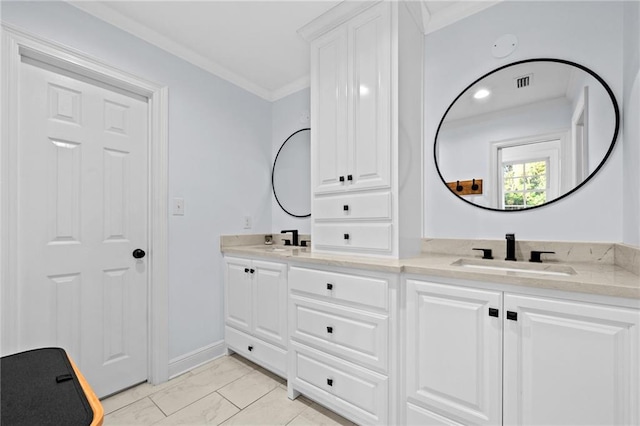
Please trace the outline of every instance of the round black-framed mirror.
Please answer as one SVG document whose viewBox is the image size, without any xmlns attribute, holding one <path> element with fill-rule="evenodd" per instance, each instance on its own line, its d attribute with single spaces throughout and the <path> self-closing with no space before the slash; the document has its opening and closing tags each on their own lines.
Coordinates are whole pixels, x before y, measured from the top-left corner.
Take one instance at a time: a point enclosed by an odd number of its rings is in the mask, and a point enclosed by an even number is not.
<svg viewBox="0 0 640 426">
<path fill-rule="evenodd" d="M 293 217 L 302 218 L 311 216 L 310 153 L 310 128 L 303 128 L 292 133 L 283 143 L 279 149 L 274 160 L 271 179 L 272 189 L 275 199 L 284 212 Z"/>
<path fill-rule="evenodd" d="M 585 66 L 566 60 L 550 58 L 535 58 L 510 63 L 487 73 L 468 85 L 453 101 L 443 115 L 436 133 L 433 152 L 436 169 L 443 183 L 460 199 L 474 206 L 493 211 L 526 211 L 551 204 L 568 196 L 586 184 L 602 168 L 615 146 L 619 132 L 620 116 L 618 104 L 612 90 L 600 76 Z"/>
</svg>

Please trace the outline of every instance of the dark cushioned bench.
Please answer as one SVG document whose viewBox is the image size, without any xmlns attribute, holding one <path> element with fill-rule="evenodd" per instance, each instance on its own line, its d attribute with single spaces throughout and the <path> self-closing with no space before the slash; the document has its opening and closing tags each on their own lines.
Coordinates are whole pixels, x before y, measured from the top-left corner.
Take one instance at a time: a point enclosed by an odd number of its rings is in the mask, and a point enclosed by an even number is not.
<svg viewBox="0 0 640 426">
<path fill-rule="evenodd" d="M 42 348 L 5 356 L 0 359 L 0 397 L 1 403 L 0 424 L 4 426 L 23 425 L 27 426 L 64 425 L 68 426 L 101 425 L 103 416 L 102 406 L 91 389 L 64 350 L 60 348 Z"/>
</svg>

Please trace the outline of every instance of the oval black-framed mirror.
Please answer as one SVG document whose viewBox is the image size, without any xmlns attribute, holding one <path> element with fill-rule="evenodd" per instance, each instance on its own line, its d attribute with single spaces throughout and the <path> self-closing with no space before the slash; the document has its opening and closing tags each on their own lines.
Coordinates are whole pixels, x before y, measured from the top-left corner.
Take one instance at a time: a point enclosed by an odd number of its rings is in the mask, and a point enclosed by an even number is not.
<svg viewBox="0 0 640 426">
<path fill-rule="evenodd" d="M 272 172 L 272 188 L 275 199 L 284 212 L 294 217 L 302 218 L 311 216 L 310 151 L 310 128 L 304 128 L 294 132 L 284 141 L 275 157 Z"/>
<path fill-rule="evenodd" d="M 620 121 L 619 107 L 612 90 L 602 78 L 587 67 L 567 60 L 547 58 L 537 58 L 519 61 L 502 66 L 480 77 L 466 87 L 453 101 L 445 112 L 439 124 L 434 141 L 434 159 L 437 171 L 443 183 L 460 199 L 474 206 L 493 211 L 526 211 L 556 202 L 575 192 L 597 174 L 611 154 L 618 136 Z"/>
</svg>

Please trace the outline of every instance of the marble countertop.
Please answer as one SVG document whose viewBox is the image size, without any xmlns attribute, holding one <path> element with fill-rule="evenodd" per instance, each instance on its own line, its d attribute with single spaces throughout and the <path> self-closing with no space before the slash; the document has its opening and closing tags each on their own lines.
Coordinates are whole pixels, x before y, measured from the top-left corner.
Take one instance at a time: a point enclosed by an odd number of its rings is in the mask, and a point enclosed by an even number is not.
<svg viewBox="0 0 640 426">
<path fill-rule="evenodd" d="M 478 257 L 450 254 L 424 253 L 416 257 L 404 259 L 387 259 L 312 252 L 310 248 L 257 245 L 222 246 L 222 250 L 225 254 L 264 257 L 276 260 L 331 266 L 357 268 L 390 273 L 406 273 L 467 280 L 595 294 L 607 296 L 640 299 L 640 276 L 614 263 L 592 262 L 571 262 L 563 263 L 548 261 L 542 264 L 531 264 L 527 262 L 506 262 L 499 260 L 483 260 Z M 511 270 L 518 268 L 527 268 L 568 270 L 572 272 L 567 275 L 545 275 L 541 272 L 534 272 L 523 270 Z M 492 269 L 484 269 L 485 266 L 509 268 L 504 270 Z M 458 264 L 461 259 L 470 266 L 466 267 Z"/>
</svg>

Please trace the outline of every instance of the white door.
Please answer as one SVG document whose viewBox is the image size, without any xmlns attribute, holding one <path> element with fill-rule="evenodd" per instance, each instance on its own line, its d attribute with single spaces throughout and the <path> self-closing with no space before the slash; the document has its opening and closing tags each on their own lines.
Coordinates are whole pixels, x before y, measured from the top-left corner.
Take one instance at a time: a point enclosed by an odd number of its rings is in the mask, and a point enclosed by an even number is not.
<svg viewBox="0 0 640 426">
<path fill-rule="evenodd" d="M 253 267 L 255 271 L 253 275 L 253 301 L 254 305 L 253 326 L 254 335 L 266 341 L 287 348 L 287 343 L 286 339 L 287 301 L 287 265 L 278 263 L 258 261 L 253 261 Z"/>
<path fill-rule="evenodd" d="M 251 275 L 252 265 L 250 260 L 229 257 L 225 257 L 225 263 L 226 267 L 225 274 L 225 310 L 226 308 L 225 319 L 227 324 L 247 333 L 251 333 L 251 317 L 252 279 Z"/>
<path fill-rule="evenodd" d="M 347 161 L 347 39 L 345 28 L 340 27 L 315 40 L 311 45 L 312 112 L 314 111 L 312 126 L 312 173 L 314 193 L 326 193 L 343 191 L 346 187 Z"/>
<path fill-rule="evenodd" d="M 623 425 L 638 424 L 640 407 L 638 388 L 640 382 L 639 363 L 640 311 L 636 310 L 575 302 L 505 294 L 504 309 L 513 313 L 512 320 L 505 319 L 504 337 L 504 425 Z"/>
<path fill-rule="evenodd" d="M 349 69 L 349 140 L 350 138 L 347 183 L 347 188 L 355 190 L 390 187 L 391 148 L 391 103 L 390 97 L 391 89 L 391 40 L 390 31 L 391 23 L 390 12 L 391 6 L 389 2 L 383 2 L 361 14 L 348 23 Z"/>
<path fill-rule="evenodd" d="M 147 154 L 148 124 L 146 100 L 49 66 L 26 58 L 20 64 L 18 167 L 18 345 L 20 349 L 48 346 L 62 346 L 73 358 L 99 397 L 147 380 L 147 258 L 136 259 L 131 255 L 135 248 L 147 251 Z"/>
<path fill-rule="evenodd" d="M 411 410 L 412 404 L 421 405 L 430 410 L 441 413 L 453 421 L 435 421 L 439 416 L 433 415 L 427 424 L 451 424 L 502 425 L 502 327 L 501 292 L 483 290 L 411 280 L 407 280 L 407 355 L 407 379 L 408 419 L 414 419 L 419 410 Z"/>
</svg>

